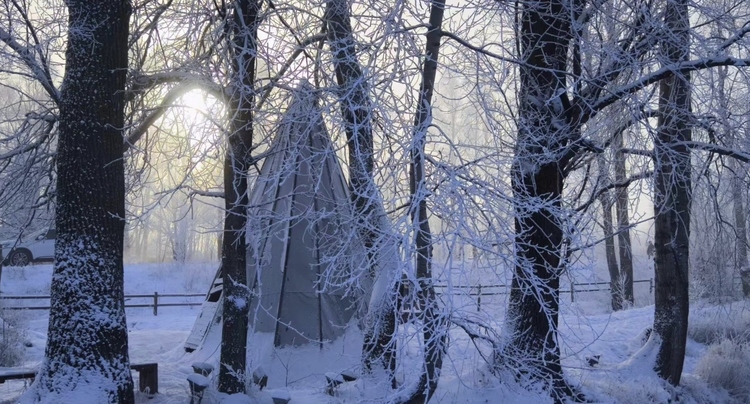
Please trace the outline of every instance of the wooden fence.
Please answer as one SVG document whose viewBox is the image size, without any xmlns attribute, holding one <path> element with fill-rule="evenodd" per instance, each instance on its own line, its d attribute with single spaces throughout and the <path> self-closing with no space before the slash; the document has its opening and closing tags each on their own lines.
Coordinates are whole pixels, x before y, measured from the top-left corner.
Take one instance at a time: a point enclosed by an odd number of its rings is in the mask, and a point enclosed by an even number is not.
<svg viewBox="0 0 750 404">
<path fill-rule="evenodd" d="M 153 308 L 153 315 L 158 316 L 158 307 L 178 307 L 201 306 L 204 300 L 187 302 L 174 302 L 175 298 L 205 298 L 205 293 L 179 294 L 161 294 L 155 292 L 151 294 L 125 295 L 125 308 Z M 493 296 L 509 294 L 509 285 L 497 284 L 483 285 L 450 285 L 453 295 L 466 295 L 476 297 L 477 311 L 481 310 L 482 296 Z M 29 301 L 50 300 L 50 295 L 0 295 L 0 299 L 3 303 L 2 308 L 8 310 L 50 310 L 49 305 L 36 305 L 32 306 L 18 305 L 18 301 Z M 571 283 L 569 288 L 561 289 L 559 293 L 570 293 L 572 302 L 575 302 L 576 294 L 581 293 L 605 291 L 610 291 L 610 282 L 592 282 L 590 283 Z M 437 294 L 446 294 L 449 288 L 448 284 L 435 284 Z M 649 294 L 653 293 L 654 284 L 652 279 L 635 280 L 634 283 L 649 283 Z M 9 306 L 7 302 L 17 303 Z M 136 299 L 140 302 L 131 302 Z"/>
<path fill-rule="evenodd" d="M 450 289 L 457 292 L 451 293 L 454 295 L 461 295 L 476 296 L 477 304 L 477 311 L 481 311 L 481 304 L 482 296 L 491 296 L 504 295 L 509 293 L 510 286 L 502 284 L 488 285 L 480 285 L 475 286 L 467 285 L 451 285 Z M 571 302 L 575 302 L 576 294 L 581 293 L 605 291 L 610 292 L 610 282 L 591 282 L 587 283 L 571 283 L 568 288 L 561 288 L 559 293 L 569 293 L 571 296 Z M 633 284 L 644 283 L 648 283 L 649 287 L 649 294 L 653 294 L 654 282 L 652 277 L 651 279 L 634 280 Z M 444 295 L 449 287 L 447 284 L 435 284 L 436 293 Z"/>
<path fill-rule="evenodd" d="M 205 293 L 180 294 L 161 294 L 155 292 L 151 294 L 125 295 L 125 308 L 153 308 L 153 312 L 154 316 L 158 315 L 158 307 L 180 307 L 201 306 L 206 295 Z M 50 295 L 0 295 L 0 301 L 3 301 L 2 308 L 6 310 L 50 310 L 49 304 L 28 306 L 19 304 L 20 301 L 31 301 L 50 300 Z M 174 301 L 175 298 L 195 298 L 201 297 L 200 301 L 178 302 Z M 13 302 L 10 306 L 7 302 Z"/>
</svg>

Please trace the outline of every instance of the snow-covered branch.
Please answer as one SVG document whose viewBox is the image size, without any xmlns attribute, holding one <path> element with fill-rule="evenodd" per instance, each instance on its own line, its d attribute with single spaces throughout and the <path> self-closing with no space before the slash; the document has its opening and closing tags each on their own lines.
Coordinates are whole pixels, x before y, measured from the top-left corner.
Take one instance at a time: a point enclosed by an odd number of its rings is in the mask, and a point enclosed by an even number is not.
<svg viewBox="0 0 750 404">
<path fill-rule="evenodd" d="M 130 101 L 137 95 L 163 84 L 169 84 L 174 83 L 193 86 L 191 88 L 199 88 L 209 94 L 218 99 L 225 99 L 225 90 L 219 85 L 204 76 L 192 73 L 181 71 L 171 71 L 165 72 L 138 76 L 133 79 L 130 87 L 127 91 L 126 100 Z"/>
<path fill-rule="evenodd" d="M 718 154 L 725 156 L 734 158 L 741 161 L 745 163 L 750 163 L 750 153 L 733 149 L 728 147 L 722 146 L 716 144 L 694 141 L 686 141 L 680 143 L 686 145 L 692 149 L 700 150 Z"/>
<path fill-rule="evenodd" d="M 586 209 L 600 197 L 604 193 L 612 189 L 626 188 L 634 182 L 649 178 L 653 175 L 653 171 L 647 171 L 632 176 L 624 181 L 620 182 L 613 182 L 601 187 L 594 192 L 585 203 L 575 208 L 575 211 L 579 212 Z"/>
<path fill-rule="evenodd" d="M 750 66 L 750 59 L 725 56 L 713 58 L 707 58 L 677 63 L 663 67 L 629 84 L 615 89 L 609 92 L 609 94 L 599 99 L 587 107 L 588 112 L 584 113 L 582 118 L 582 122 L 586 122 L 600 111 L 626 96 L 637 92 L 650 85 L 677 74 L 687 74 L 691 72 L 716 67 L 723 66 L 746 67 Z"/>
<path fill-rule="evenodd" d="M 35 57 L 33 52 L 27 47 L 18 42 L 11 34 L 0 26 L 0 40 L 13 50 L 23 62 L 31 71 L 33 76 L 44 89 L 54 102 L 59 104 L 60 100 L 60 95 L 58 90 L 54 85 L 47 69 L 39 63 Z"/>
</svg>

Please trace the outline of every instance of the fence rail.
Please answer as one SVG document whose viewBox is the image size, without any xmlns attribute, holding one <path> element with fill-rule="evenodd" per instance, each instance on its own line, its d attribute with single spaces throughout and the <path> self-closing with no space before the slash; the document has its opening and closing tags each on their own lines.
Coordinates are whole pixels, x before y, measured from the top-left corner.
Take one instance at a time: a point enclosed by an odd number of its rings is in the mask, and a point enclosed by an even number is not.
<svg viewBox="0 0 750 404">
<path fill-rule="evenodd" d="M 206 297 L 205 293 L 176 294 L 172 293 L 159 294 L 157 291 L 152 294 L 147 294 L 125 295 L 125 308 L 153 308 L 153 315 L 157 317 L 159 307 L 182 307 L 199 306 L 203 304 L 203 300 L 192 302 L 179 302 L 169 301 L 165 302 L 162 300 L 170 300 L 176 298 L 185 298 Z M 0 295 L 0 301 L 7 302 L 29 300 L 50 300 L 50 295 Z M 8 306 L 4 304 L 2 308 L 6 310 L 50 310 L 50 305 L 40 305 L 30 306 L 14 305 Z M 145 302 L 133 303 L 128 302 L 133 299 L 149 299 L 148 303 Z"/>
<path fill-rule="evenodd" d="M 476 296 L 477 304 L 477 311 L 481 311 L 481 300 L 482 296 L 491 296 L 504 295 L 509 293 L 510 286 L 505 284 L 475 285 L 449 285 L 440 283 L 433 286 L 437 289 L 443 289 L 435 293 L 444 294 L 446 289 L 459 290 L 469 289 L 468 293 L 462 292 L 451 294 L 455 295 L 461 295 Z M 571 283 L 568 288 L 560 288 L 560 293 L 569 293 L 571 296 L 571 302 L 575 302 L 576 293 L 581 293 L 607 291 L 611 291 L 610 282 L 588 282 L 586 283 Z M 649 294 L 653 294 L 654 284 L 653 278 L 648 279 L 634 280 L 633 284 L 642 283 L 649 283 Z"/>
<path fill-rule="evenodd" d="M 202 305 L 203 300 L 192 302 L 163 302 L 163 300 L 175 298 L 186 298 L 205 297 L 205 293 L 179 294 L 161 294 L 155 292 L 151 294 L 125 295 L 125 308 L 153 308 L 153 315 L 158 316 L 158 307 L 186 307 Z M 455 290 L 468 290 L 468 292 L 452 293 L 458 295 L 476 296 L 477 306 L 477 311 L 481 310 L 481 302 L 482 296 L 494 296 L 508 294 L 509 285 L 500 284 L 478 285 L 458 285 L 434 284 L 435 288 L 443 290 L 437 292 L 444 295 L 448 289 Z M 575 302 L 576 293 L 581 293 L 605 291 L 610 291 L 610 282 L 590 282 L 588 283 L 572 283 L 568 289 L 561 288 L 559 293 L 570 293 L 572 302 Z M 0 301 L 49 300 L 50 295 L 0 295 Z M 10 310 L 49 310 L 50 306 L 20 306 L 16 305 L 10 306 L 3 305 L 3 309 Z M 649 279 L 635 280 L 632 283 L 649 283 L 649 294 L 653 294 L 653 278 Z M 149 303 L 127 303 L 133 299 L 150 299 Z"/>
</svg>

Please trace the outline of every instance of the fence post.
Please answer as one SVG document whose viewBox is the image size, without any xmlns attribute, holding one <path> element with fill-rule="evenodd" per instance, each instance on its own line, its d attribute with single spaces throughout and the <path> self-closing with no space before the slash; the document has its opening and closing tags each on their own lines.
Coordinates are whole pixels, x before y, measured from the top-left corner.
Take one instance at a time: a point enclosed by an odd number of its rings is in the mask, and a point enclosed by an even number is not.
<svg viewBox="0 0 750 404">
<path fill-rule="evenodd" d="M 481 308 L 481 300 L 482 288 L 481 284 L 479 285 L 478 286 L 477 305 L 477 312 L 479 312 Z"/>
<path fill-rule="evenodd" d="M 571 303 L 574 303 L 575 301 L 575 292 L 574 283 L 572 282 L 571 281 L 570 285 Z"/>
<path fill-rule="evenodd" d="M 653 282 L 653 278 L 650 278 L 649 281 L 649 294 L 653 294 L 653 289 L 654 285 Z"/>
<path fill-rule="evenodd" d="M 154 293 L 153 304 L 153 312 L 154 316 L 157 316 L 158 310 L 158 292 L 156 292 Z"/>
</svg>

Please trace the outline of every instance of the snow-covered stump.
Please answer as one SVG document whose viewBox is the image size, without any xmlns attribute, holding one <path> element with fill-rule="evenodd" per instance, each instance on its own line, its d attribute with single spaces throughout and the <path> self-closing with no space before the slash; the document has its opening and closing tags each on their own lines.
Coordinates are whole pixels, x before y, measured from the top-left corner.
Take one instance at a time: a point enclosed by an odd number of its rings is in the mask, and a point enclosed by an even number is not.
<svg viewBox="0 0 750 404">
<path fill-rule="evenodd" d="M 280 389 L 271 393 L 272 400 L 274 404 L 286 404 L 290 402 L 291 400 L 291 396 L 288 390 L 286 389 Z"/>
</svg>

